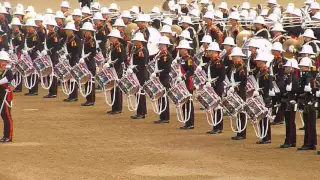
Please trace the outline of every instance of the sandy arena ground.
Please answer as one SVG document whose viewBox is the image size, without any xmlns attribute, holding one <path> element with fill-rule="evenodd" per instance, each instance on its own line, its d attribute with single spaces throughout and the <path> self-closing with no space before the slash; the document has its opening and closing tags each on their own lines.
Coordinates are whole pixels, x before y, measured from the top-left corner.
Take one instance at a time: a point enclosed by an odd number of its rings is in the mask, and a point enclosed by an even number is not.
<svg viewBox="0 0 320 180">
<path fill-rule="evenodd" d="M 57 99 L 41 99 L 48 92 L 41 90 L 38 97 L 24 97 L 21 93 L 15 95 L 13 112 L 14 128 L 14 142 L 9 144 L 0 144 L 0 180 L 97 180 L 108 179 L 167 180 L 172 179 L 195 180 L 205 179 L 224 180 L 242 180 L 319 179 L 320 157 L 315 155 L 315 151 L 299 152 L 295 149 L 280 149 L 279 145 L 284 142 L 284 125 L 272 126 L 272 144 L 266 145 L 255 145 L 256 139 L 251 125 L 249 124 L 247 141 L 233 141 L 229 138 L 235 134 L 231 130 L 229 121 L 225 119 L 225 129 L 222 135 L 206 135 L 205 132 L 210 129 L 206 121 L 204 113 L 199 110 L 200 105 L 196 104 L 195 130 L 183 131 L 177 129 L 181 124 L 177 122 L 174 110 L 172 109 L 170 124 L 160 125 L 154 125 L 152 120 L 157 120 L 149 105 L 149 113 L 146 119 L 133 121 L 128 117 L 133 114 L 124 105 L 124 113 L 116 116 L 110 116 L 103 113 L 111 109 L 104 104 L 102 91 L 97 93 L 97 104 L 93 107 L 80 107 L 83 97 L 77 103 L 65 103 L 61 101 L 66 97 L 60 93 Z M 33 0 L 24 2 L 34 5 L 37 9 L 42 10 L 46 7 L 56 8 L 60 1 L 48 1 Z M 303 139 L 303 132 L 298 130 L 297 145 L 302 145 Z M 129 1 L 119 1 L 122 8 L 129 8 L 133 3 Z M 297 119 L 297 127 L 301 127 L 300 119 Z M 140 0 L 135 4 L 142 4 L 147 2 Z M 151 8 L 151 1 L 150 4 L 146 5 L 147 10 Z"/>
</svg>

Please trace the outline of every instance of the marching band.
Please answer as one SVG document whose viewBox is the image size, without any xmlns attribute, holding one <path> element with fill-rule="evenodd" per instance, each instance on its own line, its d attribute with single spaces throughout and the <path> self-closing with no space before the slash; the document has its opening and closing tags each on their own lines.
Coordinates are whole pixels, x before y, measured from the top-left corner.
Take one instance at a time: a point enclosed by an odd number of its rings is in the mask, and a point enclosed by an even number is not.
<svg viewBox="0 0 320 180">
<path fill-rule="evenodd" d="M 274 0 L 268 0 L 267 9 L 260 5 L 253 7 L 247 2 L 228 8 L 226 1 L 217 6 L 207 0 L 189 2 L 185 0 L 166 0 L 161 8 L 156 6 L 149 12 L 143 12 L 141 7 L 134 6 L 129 10 L 120 11 L 118 5 L 113 3 L 108 7 L 101 7 L 100 2 L 80 1 L 80 9 L 76 8 L 72 12 L 68 1 L 61 2 L 60 9 L 54 14 L 50 8 L 44 14 L 37 14 L 31 5 L 25 10 L 23 5 L 17 4 L 13 9 L 7 1 L 0 8 L 0 57 L 1 75 L 0 84 L 1 96 L 10 97 L 9 83 L 13 84 L 15 93 L 22 92 L 23 83 L 29 91 L 25 96 L 37 96 L 39 84 L 49 92 L 44 98 L 57 98 L 59 84 L 64 94 L 69 97 L 63 100 L 68 103 L 78 101 L 78 92 L 87 99 L 81 106 L 95 106 L 95 88 L 101 88 L 104 93 L 106 104 L 112 107 L 106 114 L 113 115 L 122 113 L 125 103 L 129 110 L 137 113 L 130 117 L 135 120 L 145 118 L 147 114 L 147 98 L 151 100 L 152 109 L 160 118 L 153 123 L 158 124 L 170 123 L 170 106 L 174 106 L 178 119 L 183 125 L 180 129 L 189 130 L 195 128 L 194 100 L 200 104 L 209 124 L 213 128 L 206 134 L 219 134 L 223 132 L 224 122 L 229 119 L 235 135 L 232 140 L 243 140 L 247 138 L 247 126 L 250 121 L 258 138 L 257 144 L 271 144 L 271 126 L 285 123 L 286 137 L 280 148 L 296 147 L 296 114 L 300 114 L 305 136 L 303 145 L 297 150 L 315 150 L 317 144 L 316 119 L 320 117 L 320 60 L 319 55 L 320 7 L 317 2 L 306 3 L 303 8 L 297 8 L 291 3 L 284 9 Z M 4 121 L 4 135 L 0 142 L 12 142 L 12 122 L 10 114 L 6 113 L 10 105 L 11 99 L 2 97 L 1 115 Z"/>
</svg>

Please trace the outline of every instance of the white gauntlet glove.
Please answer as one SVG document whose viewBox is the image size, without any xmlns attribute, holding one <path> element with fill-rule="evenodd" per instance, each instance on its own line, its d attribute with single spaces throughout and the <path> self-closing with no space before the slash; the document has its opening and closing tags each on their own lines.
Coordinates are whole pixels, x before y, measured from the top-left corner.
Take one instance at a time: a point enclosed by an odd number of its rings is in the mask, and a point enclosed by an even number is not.
<svg viewBox="0 0 320 180">
<path fill-rule="evenodd" d="M 320 90 L 319 90 L 317 91 L 316 92 L 316 97 L 320 97 Z"/>
<path fill-rule="evenodd" d="M 304 91 L 307 92 L 311 92 L 312 90 L 310 83 L 308 85 L 304 87 Z"/>
<path fill-rule="evenodd" d="M 256 89 L 253 93 L 253 96 L 256 97 L 260 95 L 258 91 Z"/>
<path fill-rule="evenodd" d="M 275 92 L 274 88 L 271 90 L 269 90 L 269 96 L 274 97 L 276 93 Z"/>
<path fill-rule="evenodd" d="M 292 89 L 292 83 L 290 83 L 290 84 L 286 86 L 286 91 L 290 92 Z"/>
</svg>

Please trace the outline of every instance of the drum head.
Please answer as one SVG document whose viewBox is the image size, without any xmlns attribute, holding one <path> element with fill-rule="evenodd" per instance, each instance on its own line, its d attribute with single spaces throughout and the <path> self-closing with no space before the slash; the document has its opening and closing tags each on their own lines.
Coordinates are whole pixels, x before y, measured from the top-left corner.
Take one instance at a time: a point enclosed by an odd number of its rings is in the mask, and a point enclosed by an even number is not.
<svg viewBox="0 0 320 180">
<path fill-rule="evenodd" d="M 148 45 L 147 45 L 150 57 L 151 56 L 157 54 L 159 50 L 158 47 L 158 43 L 161 36 L 160 32 L 156 29 L 152 27 L 148 27 L 148 32 L 149 30 L 150 36 L 148 41 Z"/>
</svg>

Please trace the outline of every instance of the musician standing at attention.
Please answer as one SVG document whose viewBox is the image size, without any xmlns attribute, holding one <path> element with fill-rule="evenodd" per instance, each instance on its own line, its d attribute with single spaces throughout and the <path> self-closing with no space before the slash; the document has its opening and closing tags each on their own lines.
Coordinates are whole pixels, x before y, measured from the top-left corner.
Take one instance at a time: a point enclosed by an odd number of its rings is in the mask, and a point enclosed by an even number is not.
<svg viewBox="0 0 320 180">
<path fill-rule="evenodd" d="M 0 140 L 0 142 L 6 143 L 8 142 L 12 142 L 13 128 L 13 124 L 11 114 L 11 107 L 10 107 L 12 103 L 13 94 L 10 87 L 9 86 L 11 82 L 13 79 L 13 75 L 11 70 L 6 68 L 6 67 L 10 61 L 11 61 L 8 53 L 4 51 L 0 51 L 0 103 L 4 105 L 3 106 L 1 110 L 1 116 L 3 120 L 4 128 L 4 132 L 3 136 Z M 2 102 L 5 100 L 7 102 Z"/>
<path fill-rule="evenodd" d="M 228 78 L 229 80 L 231 76 L 231 72 L 233 65 L 233 58 L 229 55 L 231 54 L 234 47 L 236 46 L 233 38 L 231 37 L 227 37 L 222 44 L 224 47 L 224 49 L 222 53 L 220 53 L 220 57 L 223 61 L 224 65 L 226 68 L 226 74 Z M 222 54 L 223 53 L 225 54 Z"/>
<path fill-rule="evenodd" d="M 269 40 L 270 36 L 269 38 L 270 35 L 268 31 L 265 27 L 265 23 L 266 25 L 264 18 L 262 16 L 258 16 L 253 22 L 255 27 L 255 32 L 254 36 L 257 37 L 259 37 L 264 38 Z"/>
<path fill-rule="evenodd" d="M 232 12 L 229 17 L 229 21 L 231 25 L 231 27 L 229 27 L 226 32 L 225 37 L 231 37 L 235 40 L 238 34 L 243 30 L 241 26 L 238 21 L 240 20 L 240 16 L 238 12 Z"/>
<path fill-rule="evenodd" d="M 117 74 L 118 78 L 120 79 L 122 78 L 123 70 L 123 63 L 127 60 L 125 48 L 123 44 L 121 44 L 120 39 L 122 39 L 121 35 L 119 30 L 115 29 L 113 30 L 112 30 L 108 36 L 110 40 L 111 46 L 111 61 L 116 61 L 113 65 Z M 112 110 L 107 112 L 107 114 L 120 114 L 122 111 L 123 100 L 122 93 L 118 86 L 117 86 L 115 91 L 114 93 L 114 89 L 111 90 L 111 96 L 113 99 L 113 94 L 115 94 L 115 98 L 114 103 L 112 106 Z"/>
<path fill-rule="evenodd" d="M 177 49 L 179 49 L 180 57 L 182 58 L 181 67 L 181 72 L 183 76 L 182 79 L 184 82 L 190 94 L 193 94 L 193 89 L 194 89 L 193 85 L 192 76 L 194 75 L 194 71 L 193 60 L 188 51 L 192 49 L 190 46 L 189 42 L 186 40 L 181 40 L 178 45 Z M 188 116 L 190 112 L 190 119 L 186 122 L 184 126 L 180 127 L 180 129 L 188 130 L 189 129 L 194 129 L 194 106 L 192 101 L 188 100 L 182 107 L 184 117 Z M 185 112 L 184 110 L 186 107 L 187 111 Z"/>
<path fill-rule="evenodd" d="M 71 67 L 72 67 L 78 63 L 81 56 L 82 49 L 81 40 L 74 32 L 77 31 L 73 22 L 69 22 L 64 29 L 67 37 L 65 42 L 67 47 L 69 63 Z M 78 85 L 75 83 L 71 85 L 74 86 L 74 90 L 73 91 L 69 96 L 68 98 L 63 100 L 65 102 L 71 102 L 78 101 Z M 73 89 L 73 87 L 70 88 Z"/>
<path fill-rule="evenodd" d="M 300 60 L 299 66 L 301 73 L 301 75 L 299 83 L 299 99 L 303 104 L 304 108 L 303 109 L 303 118 L 305 126 L 304 127 L 305 134 L 304 137 L 304 145 L 297 149 L 299 150 L 315 150 L 316 148 L 317 143 L 316 124 L 316 113 L 314 105 L 314 94 L 316 90 L 314 86 L 315 85 L 314 80 L 311 73 L 312 64 L 312 60 L 307 57 L 305 57 Z"/>
<path fill-rule="evenodd" d="M 83 40 L 84 54 L 89 56 L 85 58 L 84 57 L 80 58 L 83 59 L 88 69 L 91 73 L 92 75 L 92 79 L 88 81 L 85 85 L 85 91 L 88 92 L 88 88 L 92 90 L 90 94 L 86 96 L 86 102 L 81 104 L 81 106 L 93 106 L 95 102 L 95 85 L 96 65 L 94 57 L 96 56 L 96 42 L 93 36 L 94 36 L 95 30 L 91 22 L 85 22 L 82 27 L 81 30 L 83 32 L 84 38 Z M 92 81 L 92 83 L 89 82 Z"/>
<path fill-rule="evenodd" d="M 285 105 L 285 109 L 284 113 L 286 128 L 286 137 L 284 143 L 279 147 L 281 148 L 285 148 L 296 147 L 296 122 L 295 124 L 297 107 L 296 95 L 298 94 L 299 86 L 299 77 L 296 73 L 296 69 L 297 71 L 299 69 L 297 60 L 293 58 L 288 60 L 286 64 L 284 65 L 285 69 L 285 87 L 286 91 L 283 95 L 282 97 L 282 101 Z"/>
<path fill-rule="evenodd" d="M 204 30 L 205 35 L 208 34 L 210 35 L 213 41 L 218 43 L 220 46 L 223 42 L 223 38 L 224 40 L 223 34 L 219 28 L 214 24 L 213 23 L 214 17 L 214 13 L 210 11 L 204 15 L 204 19 L 206 23 L 206 26 Z"/>
<path fill-rule="evenodd" d="M 160 52 L 159 59 L 160 60 L 156 59 L 156 62 L 158 66 L 158 70 L 162 70 L 158 75 L 159 79 L 161 83 L 166 89 L 168 91 L 170 87 L 169 79 L 169 75 L 171 68 L 171 64 L 173 60 L 173 59 L 171 55 L 168 50 L 168 46 L 172 45 L 170 42 L 169 38 L 163 35 L 160 39 L 158 44 Z M 165 97 L 161 97 L 158 101 L 159 101 L 159 105 L 162 101 L 162 105 L 161 109 L 164 109 L 165 106 L 167 108 L 160 115 L 160 120 L 156 121 L 154 121 L 155 124 L 168 123 L 169 123 L 170 117 L 170 112 L 169 101 L 168 97 L 166 102 Z"/>
<path fill-rule="evenodd" d="M 149 53 L 147 49 L 147 48 L 142 44 L 147 42 L 144 37 L 145 36 L 141 32 L 137 32 L 132 40 L 133 42 L 134 40 L 134 49 L 131 55 L 133 56 L 133 65 L 137 65 L 137 67 L 133 69 L 133 71 L 136 75 L 139 81 L 141 87 L 142 86 L 143 86 L 148 76 L 148 73 L 146 67 L 149 57 Z M 137 114 L 133 116 L 131 116 L 131 119 L 145 119 L 145 115 L 147 114 L 146 95 L 145 97 L 143 90 L 140 95 L 139 106 L 138 104 Z"/>
<path fill-rule="evenodd" d="M 28 19 L 25 25 L 27 31 L 26 40 L 27 48 L 34 48 L 26 52 L 24 52 L 29 54 L 32 60 L 35 60 L 38 56 L 37 51 L 41 51 L 41 50 L 43 46 L 42 42 L 39 39 L 36 29 L 37 25 L 35 23 L 34 19 Z M 37 96 L 38 94 L 38 84 L 39 80 L 38 77 L 36 77 L 35 84 L 30 90 L 29 88 L 29 92 L 24 94 L 24 95 L 29 96 Z M 29 75 L 27 79 L 29 83 L 30 85 L 31 83 L 31 76 L 33 75 Z"/>
<path fill-rule="evenodd" d="M 244 101 L 246 101 L 246 89 L 245 89 L 247 82 L 247 73 L 246 69 L 245 64 L 242 59 L 242 58 L 246 56 L 242 53 L 242 49 L 238 47 L 234 47 L 236 48 L 233 48 L 231 53 L 230 56 L 232 58 L 233 64 L 232 73 L 234 77 L 235 82 L 239 82 L 239 85 L 236 87 L 231 87 L 228 91 L 232 92 L 236 92 L 243 100 Z M 234 140 L 241 140 L 246 139 L 246 127 L 244 127 L 244 126 L 246 122 L 246 114 L 242 113 L 240 113 L 237 120 L 241 122 L 241 127 L 239 128 L 244 130 L 243 131 L 236 134 L 238 135 L 235 136 L 231 138 Z"/>
<path fill-rule="evenodd" d="M 93 19 L 96 31 L 96 40 L 99 41 L 99 48 L 98 50 L 102 52 L 102 54 L 106 59 L 107 49 L 106 45 L 107 41 L 107 33 L 106 26 L 104 26 L 104 22 L 105 20 L 100 12 L 96 12 L 98 13 L 95 13 Z"/>
<path fill-rule="evenodd" d="M 50 56 L 53 67 L 55 67 L 59 62 L 59 58 L 57 52 L 60 48 L 59 38 L 58 35 L 55 30 L 55 27 L 57 27 L 57 24 L 55 20 L 49 20 L 51 21 L 47 22 L 48 36 L 47 34 L 46 42 L 48 50 L 47 54 Z M 58 84 L 57 77 L 55 76 L 53 76 L 53 78 L 51 86 L 49 89 L 49 94 L 43 97 L 44 98 L 56 98 L 57 96 L 58 88 Z M 48 78 L 50 78 L 49 76 Z"/>
<path fill-rule="evenodd" d="M 275 90 L 273 89 L 272 82 L 269 71 L 269 67 L 265 64 L 268 62 L 272 61 L 273 57 L 271 53 L 272 52 L 264 51 L 260 51 L 257 56 L 255 60 L 258 68 L 259 68 L 259 72 L 257 76 L 257 80 L 259 83 L 259 88 L 261 88 L 261 91 L 257 90 L 252 94 L 255 96 L 261 95 L 265 104 L 266 108 L 270 109 L 272 106 L 272 99 L 275 95 Z M 267 117 L 263 118 L 265 119 L 259 121 L 261 134 L 264 134 L 263 130 L 267 130 L 267 134 L 264 138 L 257 142 L 257 144 L 266 144 L 271 143 L 271 132 L 270 119 Z"/>
<path fill-rule="evenodd" d="M 219 56 L 220 51 L 219 44 L 216 42 L 211 42 L 206 52 L 206 56 L 210 58 L 208 70 L 207 73 L 209 77 L 210 74 L 210 79 L 217 78 L 217 80 L 216 81 L 211 83 L 211 85 L 214 89 L 214 90 L 222 99 L 222 95 L 224 91 L 224 87 L 223 82 L 225 79 L 225 67 Z M 214 114 L 212 116 L 216 118 L 216 122 L 219 122 L 221 118 L 221 122 L 217 125 L 215 127 L 214 125 L 212 130 L 206 133 L 209 134 L 215 134 L 222 133 L 223 127 L 223 113 L 221 108 L 214 110 Z"/>
</svg>

